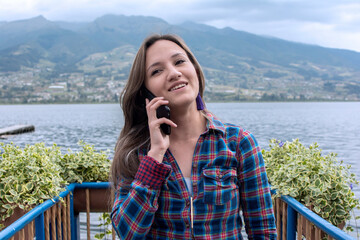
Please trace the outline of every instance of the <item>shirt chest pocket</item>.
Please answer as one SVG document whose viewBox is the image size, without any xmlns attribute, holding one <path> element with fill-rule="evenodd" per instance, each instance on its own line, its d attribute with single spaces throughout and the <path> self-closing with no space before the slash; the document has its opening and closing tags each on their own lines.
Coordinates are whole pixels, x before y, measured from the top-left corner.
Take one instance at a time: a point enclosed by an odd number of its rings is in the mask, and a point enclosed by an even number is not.
<svg viewBox="0 0 360 240">
<path fill-rule="evenodd" d="M 238 188 L 237 181 L 237 174 L 236 169 L 231 168 L 227 168 L 216 166 L 209 168 L 205 168 L 203 171 L 204 197 L 204 203 L 219 205 L 225 204 L 229 201 L 236 196 L 236 192 Z"/>
</svg>

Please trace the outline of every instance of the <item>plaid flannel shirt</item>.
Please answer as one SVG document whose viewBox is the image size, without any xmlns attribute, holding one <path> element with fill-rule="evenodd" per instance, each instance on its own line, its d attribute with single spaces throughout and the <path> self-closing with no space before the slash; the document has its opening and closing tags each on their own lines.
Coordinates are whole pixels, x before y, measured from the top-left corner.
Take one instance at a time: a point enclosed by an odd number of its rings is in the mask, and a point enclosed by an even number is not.
<svg viewBox="0 0 360 240">
<path fill-rule="evenodd" d="M 235 125 L 222 123 L 208 112 L 209 120 L 207 124 L 207 129 L 199 138 L 194 151 L 191 176 L 193 192 L 193 196 L 190 196 L 187 186 L 177 163 L 170 151 L 166 152 L 162 164 L 148 156 L 146 150 L 140 148 L 138 155 L 141 162 L 137 173 L 129 188 L 118 188 L 115 194 L 115 199 L 111 215 L 113 225 L 120 239 L 242 239 L 241 232 L 243 224 L 240 215 L 242 211 L 245 227 L 249 239 L 276 239 L 276 229 L 269 186 L 260 148 L 252 134 Z"/>
</svg>

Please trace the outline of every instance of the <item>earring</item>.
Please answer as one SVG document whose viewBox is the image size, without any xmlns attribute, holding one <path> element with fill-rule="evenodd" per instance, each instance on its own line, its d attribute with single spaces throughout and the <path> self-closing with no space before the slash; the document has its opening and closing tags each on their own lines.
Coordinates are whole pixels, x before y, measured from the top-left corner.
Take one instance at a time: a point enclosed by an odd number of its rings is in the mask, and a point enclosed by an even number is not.
<svg viewBox="0 0 360 240">
<path fill-rule="evenodd" d="M 204 110 L 204 106 L 203 101 L 200 95 L 200 93 L 198 93 L 198 96 L 196 98 L 197 110 Z"/>
</svg>

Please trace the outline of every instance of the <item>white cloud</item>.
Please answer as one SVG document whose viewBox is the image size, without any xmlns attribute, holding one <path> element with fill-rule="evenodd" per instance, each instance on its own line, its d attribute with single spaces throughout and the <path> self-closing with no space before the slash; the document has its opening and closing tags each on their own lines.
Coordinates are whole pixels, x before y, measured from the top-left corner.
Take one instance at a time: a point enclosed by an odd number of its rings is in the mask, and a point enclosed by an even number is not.
<svg viewBox="0 0 360 240">
<path fill-rule="evenodd" d="M 268 35 L 293 41 L 316 44 L 329 47 L 352 49 L 360 52 L 360 3 L 356 0 L 320 0 L 316 1 L 310 0 L 230 0 L 223 1 L 217 0 L 185 0 L 181 1 L 169 0 L 155 0 L 151 1 L 145 0 L 57 0 L 0 0 L 0 21 L 9 21 L 28 18 L 42 15 L 50 20 L 85 21 L 91 21 L 105 14 L 143 15 L 159 17 L 172 24 L 177 24 L 187 21 L 191 21 L 208 24 L 218 27 L 224 27 L 229 26 L 235 29 L 263 35 Z"/>
</svg>

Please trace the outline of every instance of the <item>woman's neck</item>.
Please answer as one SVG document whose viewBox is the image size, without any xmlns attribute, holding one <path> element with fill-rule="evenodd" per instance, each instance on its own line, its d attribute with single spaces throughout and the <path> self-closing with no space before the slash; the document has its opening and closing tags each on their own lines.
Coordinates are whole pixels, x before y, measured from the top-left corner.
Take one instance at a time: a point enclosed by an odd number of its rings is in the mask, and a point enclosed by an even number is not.
<svg viewBox="0 0 360 240">
<path fill-rule="evenodd" d="M 206 127 L 206 119 L 200 111 L 198 111 L 195 107 L 195 110 L 190 110 L 182 112 L 183 113 L 176 112 L 171 119 L 177 124 L 177 128 L 172 128 L 172 132 L 170 136 L 170 139 L 175 140 L 187 140 L 193 138 L 198 138 L 200 134 L 201 134 L 205 131 Z"/>
</svg>

